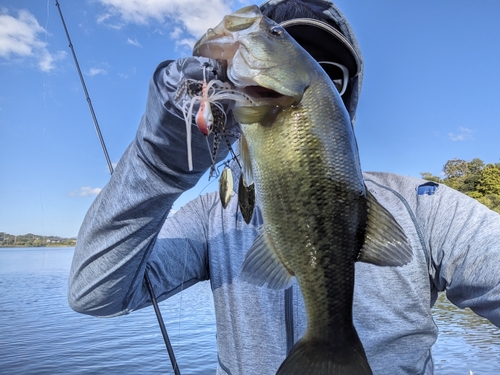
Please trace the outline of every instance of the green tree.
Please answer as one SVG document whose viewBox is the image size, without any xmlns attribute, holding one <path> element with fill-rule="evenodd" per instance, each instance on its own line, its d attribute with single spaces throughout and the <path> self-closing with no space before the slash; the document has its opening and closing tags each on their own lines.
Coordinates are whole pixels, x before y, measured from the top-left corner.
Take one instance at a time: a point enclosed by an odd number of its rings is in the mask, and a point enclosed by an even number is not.
<svg viewBox="0 0 500 375">
<path fill-rule="evenodd" d="M 481 172 L 484 168 L 484 163 L 480 158 L 475 158 L 469 162 L 464 160 L 455 158 L 447 162 L 443 168 L 443 171 L 446 177 L 441 181 L 445 184 L 457 190 L 466 194 L 469 194 L 477 190 L 477 187 L 481 176 Z"/>
<path fill-rule="evenodd" d="M 37 237 L 33 242 L 33 246 L 36 247 L 40 247 L 46 245 L 42 242 L 41 238 Z"/>
<path fill-rule="evenodd" d="M 500 195 L 492 194 L 490 194 L 477 199 L 478 201 L 486 206 L 492 210 L 500 214 Z"/>
<path fill-rule="evenodd" d="M 454 158 L 456 159 L 448 160 L 446 163 L 443 168 L 443 170 L 446 179 L 455 179 L 463 177 L 468 171 L 468 165 L 467 161 L 460 159 Z"/>
<path fill-rule="evenodd" d="M 421 178 L 426 180 L 429 181 L 437 182 L 437 183 L 441 182 L 441 181 L 440 177 L 436 176 L 429 172 L 420 172 Z"/>
<path fill-rule="evenodd" d="M 477 191 L 485 195 L 496 195 L 500 196 L 500 168 L 499 164 L 488 164 L 481 170 L 480 177 L 478 180 Z"/>
<path fill-rule="evenodd" d="M 477 200 L 492 210 L 500 213 L 500 163 L 485 165 L 481 159 L 475 158 L 468 162 L 464 160 L 455 158 L 447 161 L 443 168 L 445 177 L 442 179 L 427 172 L 421 173 L 422 178 L 431 181 L 442 183 L 463 193 Z"/>
<path fill-rule="evenodd" d="M 467 163 L 467 169 L 468 169 L 467 173 L 477 174 L 481 172 L 481 171 L 485 166 L 484 162 L 480 159 L 478 158 L 474 158 L 473 160 Z"/>
</svg>

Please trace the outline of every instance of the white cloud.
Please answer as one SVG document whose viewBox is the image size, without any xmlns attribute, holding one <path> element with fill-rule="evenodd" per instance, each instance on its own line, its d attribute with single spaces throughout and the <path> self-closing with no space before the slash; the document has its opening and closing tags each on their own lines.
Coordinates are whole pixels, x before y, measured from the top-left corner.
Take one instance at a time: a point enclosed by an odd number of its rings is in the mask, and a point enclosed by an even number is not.
<svg viewBox="0 0 500 375">
<path fill-rule="evenodd" d="M 101 74 L 106 76 L 107 72 L 105 69 L 97 68 L 91 68 L 88 73 L 89 76 L 93 76 Z"/>
<path fill-rule="evenodd" d="M 133 39 L 133 40 L 129 38 L 127 39 L 127 43 L 137 47 L 142 47 L 142 45 L 136 40 L 138 39 Z"/>
<path fill-rule="evenodd" d="M 451 140 L 454 141 L 463 141 L 465 139 L 464 135 L 460 134 L 450 133 L 448 135 Z"/>
<path fill-rule="evenodd" d="M 77 190 L 70 192 L 69 196 L 87 196 L 98 195 L 102 189 L 100 188 L 93 188 L 88 186 L 84 186 Z"/>
<path fill-rule="evenodd" d="M 463 127 L 459 127 L 459 132 L 457 133 L 451 133 L 453 132 L 448 133 L 448 137 L 453 141 L 464 141 L 470 138 L 472 133 L 473 133 L 473 130 Z"/>
<path fill-rule="evenodd" d="M 54 67 L 54 62 L 60 60 L 64 59 L 67 55 L 68 54 L 64 51 L 58 51 L 58 52 L 54 54 L 50 54 L 46 49 L 42 54 L 40 59 L 38 63 L 39 67 L 42 71 L 49 71 L 53 69 Z"/>
<path fill-rule="evenodd" d="M 461 141 L 465 140 L 465 136 L 462 134 L 448 133 L 448 138 L 449 136 L 451 140 L 455 142 L 456 141 Z"/>
<path fill-rule="evenodd" d="M 173 31 L 170 32 L 169 37 L 173 39 L 178 39 L 182 34 L 182 29 L 179 27 L 174 27 Z"/>
<path fill-rule="evenodd" d="M 98 16 L 97 18 L 97 22 L 100 23 L 104 23 L 112 17 L 113 16 L 109 13 L 105 14 L 103 14 Z"/>
<path fill-rule="evenodd" d="M 0 14 L 0 56 L 6 59 L 16 58 L 35 58 L 38 62 L 38 66 L 42 71 L 47 72 L 55 68 L 54 62 L 66 57 L 66 52 L 62 51 L 52 54 L 47 50 L 48 43 L 44 41 L 40 38 L 40 34 L 45 35 L 47 30 L 40 26 L 33 14 L 26 10 L 22 10 L 18 12 L 17 18 L 8 14 L 6 10 L 2 8 L 2 14 Z"/>
<path fill-rule="evenodd" d="M 113 21 L 114 17 L 118 17 L 121 22 L 145 25 L 155 22 L 163 23 L 174 29 L 174 36 L 178 38 L 180 35 L 174 28 L 185 30 L 189 35 L 199 38 L 207 29 L 215 26 L 221 21 L 222 16 L 231 12 L 229 5 L 223 0 L 109 0 L 97 0 L 106 7 L 106 12 L 99 17 L 98 21 L 111 25 Z"/>
<path fill-rule="evenodd" d="M 99 15 L 97 18 L 97 23 L 101 23 L 104 24 L 109 27 L 116 30 L 119 30 L 125 26 L 125 23 L 120 21 L 118 22 L 114 22 L 112 13 L 107 13 L 105 14 Z"/>
<path fill-rule="evenodd" d="M 185 46 L 191 49 L 193 48 L 197 40 L 193 38 L 185 38 L 183 39 L 177 40 L 175 44 L 177 46 L 175 47 L 180 47 Z"/>
</svg>

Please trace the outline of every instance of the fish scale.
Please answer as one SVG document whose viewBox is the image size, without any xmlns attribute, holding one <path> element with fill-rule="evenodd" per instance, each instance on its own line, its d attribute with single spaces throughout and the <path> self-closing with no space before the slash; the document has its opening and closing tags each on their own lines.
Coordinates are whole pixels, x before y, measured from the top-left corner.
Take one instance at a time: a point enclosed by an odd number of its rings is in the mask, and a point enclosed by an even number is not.
<svg viewBox="0 0 500 375">
<path fill-rule="evenodd" d="M 250 145 L 259 145 L 250 149 L 251 158 L 254 163 L 253 174 L 256 182 L 258 199 L 266 225 L 265 230 L 283 262 L 297 277 L 305 303 L 308 317 L 308 328 L 305 336 L 334 338 L 340 348 L 355 335 L 352 320 L 352 299 L 354 283 L 354 263 L 361 247 L 359 238 L 365 223 L 351 213 L 367 210 L 363 184 L 353 154 L 357 151 L 352 147 L 346 151 L 346 139 L 352 145 L 353 136 L 347 115 L 335 101 L 340 99 L 327 84 L 315 91 L 311 88 L 307 91 L 298 107 L 280 114 L 273 125 L 262 131 L 262 127 L 246 127 L 243 131 Z M 321 104 L 330 110 L 321 112 L 313 109 L 317 106 L 318 91 L 322 96 Z M 335 143 L 343 144 L 342 148 L 336 147 Z M 333 221 L 344 225 L 330 225 Z M 340 207 L 338 201 L 344 202 Z M 347 328 L 339 330 L 339 326 Z"/>
<path fill-rule="evenodd" d="M 383 266 L 401 266 L 411 261 L 411 249 L 401 228 L 390 214 L 366 190 L 361 171 L 356 141 L 348 114 L 335 87 L 320 66 L 278 25 L 263 16 L 257 7 L 250 6 L 229 15 L 216 27 L 208 31 L 195 46 L 193 54 L 226 60 L 228 68 L 227 75 L 236 89 L 251 97 L 251 106 L 247 101 L 235 102 L 233 113 L 242 130 L 241 154 L 244 178 L 247 184 L 255 183 L 256 198 L 263 217 L 262 232 L 248 251 L 242 268 L 241 279 L 256 285 L 276 289 L 287 288 L 296 276 L 306 306 L 307 328 L 302 338 L 296 343 L 278 371 L 279 375 L 310 374 L 372 374 L 352 319 L 355 261 L 363 261 Z M 378 222 L 384 223 L 384 231 L 377 231 Z"/>
</svg>

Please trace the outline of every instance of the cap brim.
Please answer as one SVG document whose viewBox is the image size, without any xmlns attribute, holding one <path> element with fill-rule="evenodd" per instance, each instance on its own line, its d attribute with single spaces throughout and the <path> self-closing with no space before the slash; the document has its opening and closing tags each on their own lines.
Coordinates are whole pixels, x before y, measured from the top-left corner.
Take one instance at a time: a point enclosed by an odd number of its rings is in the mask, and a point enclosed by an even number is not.
<svg viewBox="0 0 500 375">
<path fill-rule="evenodd" d="M 354 77 L 359 73 L 360 67 L 359 59 L 354 49 L 347 39 L 337 30 L 327 23 L 318 20 L 305 18 L 284 21 L 281 24 L 286 30 L 302 47 L 308 51 L 310 55 L 318 61 L 329 61 L 338 63 L 346 66 L 349 71 L 349 76 Z"/>
</svg>

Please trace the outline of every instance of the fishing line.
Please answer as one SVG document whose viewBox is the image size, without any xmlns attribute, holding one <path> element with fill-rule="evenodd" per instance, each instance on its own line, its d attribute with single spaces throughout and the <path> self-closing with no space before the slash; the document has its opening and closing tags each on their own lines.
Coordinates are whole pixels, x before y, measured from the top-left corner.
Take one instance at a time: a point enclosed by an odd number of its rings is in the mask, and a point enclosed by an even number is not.
<svg viewBox="0 0 500 375">
<path fill-rule="evenodd" d="M 43 196 L 42 192 L 41 183 L 40 184 L 40 188 L 39 197 L 41 210 L 42 232 L 42 243 L 43 251 L 42 270 L 45 270 L 45 259 L 46 255 L 45 242 L 44 207 L 43 202 Z M 45 44 L 48 45 L 48 27 L 50 16 L 50 8 L 49 4 L 50 0 L 47 0 L 46 9 L 47 15 L 45 27 Z M 42 68 L 43 97 L 44 108 L 47 109 L 46 100 L 47 93 L 46 84 L 46 70 Z M 45 139 L 45 135 L 46 127 L 44 127 L 42 132 L 41 143 L 42 147 L 46 144 Z M 34 239 L 33 241 L 33 247 L 34 245 Z"/>
<path fill-rule="evenodd" d="M 40 192 L 40 201 L 42 216 L 42 245 L 43 243 L 45 238 L 45 234 L 44 217 L 44 207 L 43 203 L 42 192 Z M 45 250 L 45 246 L 43 245 L 43 260 L 42 269 L 44 269 L 45 265 L 45 254 L 46 256 Z M 34 246 L 34 242 L 33 240 L 33 244 Z"/>
<path fill-rule="evenodd" d="M 113 172 L 113 167 L 108 154 L 106 146 L 104 142 L 96 116 L 92 105 L 90 97 L 88 93 L 84 79 L 80 68 L 72 42 L 63 17 L 62 11 L 59 4 L 58 0 L 55 0 L 56 5 L 58 8 L 62 23 L 65 31 L 74 60 L 80 79 L 86 98 L 93 120 L 95 128 L 103 150 L 108 166 L 111 175 Z"/>
<path fill-rule="evenodd" d="M 187 256 L 188 250 L 186 246 L 185 252 L 184 263 L 182 277 L 181 281 L 182 279 L 180 294 L 179 308 L 178 319 L 178 345 L 180 346 L 181 328 L 181 320 L 182 308 L 183 296 L 184 286 L 185 272 L 187 264 Z"/>
<path fill-rule="evenodd" d="M 49 1 L 51 0 L 47 0 L 47 8 L 46 6 L 47 12 L 47 16 L 45 28 L 45 42 L 47 46 L 48 44 L 48 25 L 50 16 Z M 44 108 L 47 108 L 46 103 L 46 93 L 45 70 L 42 70 L 43 74 L 43 83 L 44 91 L 43 96 L 44 104 Z"/>
<path fill-rule="evenodd" d="M 110 174 L 113 174 L 113 167 L 102 135 L 100 129 L 85 83 L 74 49 L 69 33 L 67 29 L 59 2 L 55 0 L 55 5 L 57 6 L 60 16 L 68 41 L 81 82 L 86 98 L 93 120 L 96 131 L 99 139 L 109 168 Z M 146 286 L 150 296 L 160 328 L 175 375 L 181 375 L 175 357 L 164 323 L 149 277 L 147 269 L 146 268 L 144 277 Z"/>
<path fill-rule="evenodd" d="M 218 180 L 214 179 L 211 179 L 199 193 L 198 196 L 199 198 L 205 190 L 213 183 Z"/>
</svg>

